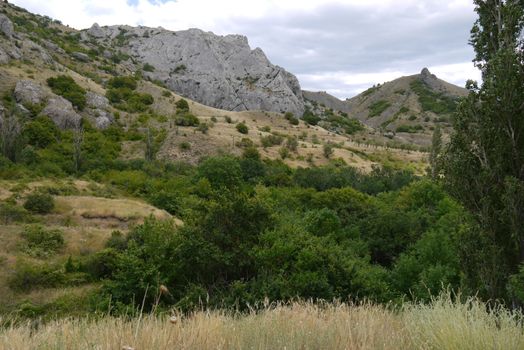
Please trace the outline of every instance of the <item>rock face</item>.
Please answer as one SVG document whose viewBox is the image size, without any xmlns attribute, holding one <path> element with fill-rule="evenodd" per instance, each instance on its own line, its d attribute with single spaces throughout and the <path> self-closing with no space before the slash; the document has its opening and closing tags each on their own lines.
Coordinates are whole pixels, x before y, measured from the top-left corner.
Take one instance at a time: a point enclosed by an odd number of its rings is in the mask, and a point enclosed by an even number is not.
<svg viewBox="0 0 524 350">
<path fill-rule="evenodd" d="M 34 105 L 42 103 L 45 99 L 46 95 L 42 87 L 35 82 L 31 80 L 21 80 L 17 82 L 14 92 L 14 95 L 17 102 L 26 105 L 30 104 Z"/>
<path fill-rule="evenodd" d="M 109 108 L 109 100 L 104 96 L 99 95 L 89 90 L 86 94 L 86 103 L 89 108 L 105 110 Z"/>
<path fill-rule="evenodd" d="M 280 67 L 271 64 L 261 49 L 251 49 L 245 36 L 235 35 L 219 36 L 196 29 L 176 32 L 142 27 L 115 26 L 102 28 L 95 24 L 86 33 L 97 40 L 112 40 L 122 46 L 122 50 L 134 58 L 138 63 L 137 69 L 145 68 L 143 74 L 152 79 L 160 80 L 175 92 L 209 106 L 233 111 L 252 110 L 261 110 L 281 112 L 291 112 L 300 116 L 304 110 L 304 103 L 298 79 Z"/>
<path fill-rule="evenodd" d="M 76 59 L 79 61 L 84 62 L 89 62 L 90 60 L 89 56 L 87 54 L 80 52 L 73 52 L 71 55 Z"/>
<path fill-rule="evenodd" d="M 8 17 L 2 14 L 0 14 L 0 32 L 2 32 L 6 37 L 10 38 L 12 37 L 14 32 L 14 28 L 12 23 Z"/>
<path fill-rule="evenodd" d="M 49 99 L 47 106 L 46 106 L 42 112 L 42 114 L 50 117 L 57 127 L 62 129 L 66 129 L 77 128 L 80 124 L 82 117 L 76 113 L 71 103 L 67 100 L 60 96 Z"/>
</svg>

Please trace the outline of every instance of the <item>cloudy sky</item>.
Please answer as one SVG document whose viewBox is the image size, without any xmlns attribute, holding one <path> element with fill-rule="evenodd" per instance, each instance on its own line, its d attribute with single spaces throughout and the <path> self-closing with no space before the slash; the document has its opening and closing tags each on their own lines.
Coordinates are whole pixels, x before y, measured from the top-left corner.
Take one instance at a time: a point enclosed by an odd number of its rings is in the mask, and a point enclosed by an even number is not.
<svg viewBox="0 0 524 350">
<path fill-rule="evenodd" d="M 342 98 L 350 97 L 376 83 L 381 83 L 405 75 L 416 74 L 425 66 L 441 78 L 461 86 L 469 79 L 479 79 L 479 74 L 471 63 L 473 52 L 468 44 L 469 32 L 475 18 L 472 0 L 114 0 L 9 0 L 17 5 L 36 13 L 49 16 L 78 29 L 88 28 L 95 22 L 101 25 L 125 24 L 132 25 L 161 26 L 167 29 L 180 30 L 194 27 L 220 34 L 242 34 L 247 36 L 252 47 L 261 47 L 271 61 L 297 75 L 303 89 L 325 91 Z"/>
</svg>

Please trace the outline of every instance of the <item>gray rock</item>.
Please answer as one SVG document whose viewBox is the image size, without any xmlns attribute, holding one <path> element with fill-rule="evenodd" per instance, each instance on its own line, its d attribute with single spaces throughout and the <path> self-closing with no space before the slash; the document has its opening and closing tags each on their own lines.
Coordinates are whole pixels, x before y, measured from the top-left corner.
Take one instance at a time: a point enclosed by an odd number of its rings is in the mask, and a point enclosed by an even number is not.
<svg viewBox="0 0 524 350">
<path fill-rule="evenodd" d="M 95 109 L 96 110 L 91 110 L 90 115 L 95 117 L 94 118 L 95 127 L 99 129 L 105 129 L 114 123 L 114 118 L 113 114 L 105 110 Z"/>
<path fill-rule="evenodd" d="M 5 64 L 9 63 L 9 57 L 7 53 L 0 47 L 0 64 Z"/>
<path fill-rule="evenodd" d="M 112 123 L 111 119 L 110 119 L 106 116 L 100 116 L 95 119 L 95 127 L 98 129 L 107 129 Z"/>
<path fill-rule="evenodd" d="M 70 101 L 67 100 L 60 96 L 59 96 L 49 99 L 48 104 L 41 113 L 50 117 L 57 127 L 64 129 L 70 129 L 79 127 L 82 118 L 74 109 Z"/>
<path fill-rule="evenodd" d="M 95 23 L 87 30 L 87 34 L 93 37 L 98 38 L 102 38 L 105 36 L 105 32 L 100 27 L 97 23 Z"/>
<path fill-rule="evenodd" d="M 88 62 L 90 61 L 90 57 L 86 54 L 81 52 L 73 52 L 71 55 L 76 59 L 79 61 L 84 62 Z"/>
<path fill-rule="evenodd" d="M 248 110 L 289 111 L 301 116 L 304 109 L 304 102 L 298 79 L 280 67 L 271 64 L 261 49 L 251 49 L 245 36 L 236 35 L 218 36 L 212 33 L 194 29 L 176 32 L 142 27 L 112 26 L 102 28 L 98 27 L 92 28 L 98 37 L 115 38 L 125 30 L 125 45 L 121 48 L 138 62 L 134 69 L 141 68 L 146 62 L 156 68 L 154 72 L 147 73 L 151 78 L 164 82 L 170 89 L 184 96 L 213 107 L 236 111 Z"/>
<path fill-rule="evenodd" d="M 19 103 L 17 103 L 16 106 L 17 112 L 23 115 L 23 116 L 30 117 L 32 115 L 30 111 L 23 105 Z"/>
<path fill-rule="evenodd" d="M 22 58 L 22 54 L 20 50 L 16 47 L 12 47 L 7 53 L 12 59 L 18 60 Z"/>
<path fill-rule="evenodd" d="M 14 32 L 14 28 L 12 23 L 10 19 L 5 15 L 4 14 L 0 14 L 0 32 L 2 32 L 6 37 L 10 38 L 12 37 Z"/>
<path fill-rule="evenodd" d="M 109 107 L 109 100 L 104 96 L 102 96 L 91 91 L 86 92 L 86 103 L 89 108 L 104 110 L 108 109 Z"/>
<path fill-rule="evenodd" d="M 46 94 L 41 86 L 37 83 L 31 80 L 19 80 L 16 85 L 14 92 L 14 96 L 16 101 L 24 105 L 30 104 L 34 105 L 42 103 L 46 99 Z"/>
</svg>

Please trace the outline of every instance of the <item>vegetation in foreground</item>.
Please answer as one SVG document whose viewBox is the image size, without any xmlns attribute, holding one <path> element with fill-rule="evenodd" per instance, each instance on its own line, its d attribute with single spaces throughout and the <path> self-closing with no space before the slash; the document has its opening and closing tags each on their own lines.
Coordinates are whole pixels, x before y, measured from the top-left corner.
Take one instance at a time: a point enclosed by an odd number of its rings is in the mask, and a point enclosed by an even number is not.
<svg viewBox="0 0 524 350">
<path fill-rule="evenodd" d="M 367 349 L 402 350 L 418 349 L 463 350 L 496 349 L 515 350 L 524 348 L 524 333 L 521 326 L 522 314 L 508 312 L 503 309 L 491 309 L 476 299 L 468 299 L 462 302 L 454 301 L 447 295 L 442 295 L 428 304 L 407 304 L 399 311 L 395 312 L 381 306 L 366 303 L 357 305 L 340 303 L 316 304 L 304 302 L 268 305 L 263 310 L 240 314 L 230 311 L 197 311 L 187 315 L 144 316 L 136 319 L 106 317 L 76 320 L 60 320 L 38 327 L 33 324 L 9 326 L 0 330 L 0 348 L 16 349 L 84 349 L 88 348 L 107 349 L 301 349 L 346 349 L 363 350 Z"/>
</svg>

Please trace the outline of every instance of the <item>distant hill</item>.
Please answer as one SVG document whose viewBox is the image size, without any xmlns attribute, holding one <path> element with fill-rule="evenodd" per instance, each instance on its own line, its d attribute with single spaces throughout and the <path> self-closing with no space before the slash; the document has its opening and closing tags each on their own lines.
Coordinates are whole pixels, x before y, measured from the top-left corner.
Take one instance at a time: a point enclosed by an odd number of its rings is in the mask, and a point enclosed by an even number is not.
<svg viewBox="0 0 524 350">
<path fill-rule="evenodd" d="M 391 143 L 389 138 L 370 134 L 358 121 L 327 111 L 329 122 L 319 122 L 317 126 L 300 119 L 305 105 L 298 81 L 282 69 L 269 63 L 260 50 L 249 50 L 245 37 L 237 36 L 220 37 L 197 30 L 175 32 L 141 27 L 135 28 L 122 26 L 104 27 L 94 26 L 84 31 L 78 31 L 48 17 L 36 15 L 14 5 L 0 2 L 0 119 L 13 113 L 22 114 L 24 123 L 47 117 L 61 129 L 77 129 L 82 122 L 88 122 L 99 131 L 114 128 L 128 135 L 122 143 L 119 158 L 127 160 L 145 158 L 147 131 L 155 135 L 156 158 L 184 161 L 195 164 L 203 157 L 227 153 L 239 155 L 251 144 L 259 150 L 263 158 L 282 159 L 287 165 L 304 167 L 328 164 L 331 160 L 323 154 L 324 144 L 335 149 L 332 156 L 364 171 L 370 171 L 373 166 L 386 160 L 396 167 L 408 167 L 421 174 L 425 168 L 425 154 L 421 152 L 406 152 L 407 149 L 426 150 L 415 145 Z M 220 66 L 206 72 L 208 60 L 199 65 L 200 57 L 179 62 L 180 57 L 189 57 L 200 50 L 203 40 L 220 52 L 242 48 L 243 53 L 230 52 L 234 57 L 225 60 L 235 68 Z M 235 86 L 236 95 L 246 97 L 243 107 L 235 108 L 225 97 L 223 109 L 212 108 L 208 99 L 203 105 L 196 100 L 216 97 L 229 91 L 221 84 L 236 75 L 229 86 Z M 271 83 L 264 88 L 260 87 L 265 77 L 245 83 L 241 75 L 255 77 L 256 69 L 265 69 L 266 74 L 272 74 Z M 162 57 L 153 58 L 145 46 L 171 42 L 177 47 L 176 53 L 168 54 L 169 48 L 151 48 L 151 52 L 163 52 Z M 187 88 L 191 82 L 200 86 L 193 99 L 187 97 L 191 92 Z M 183 96 L 188 103 L 187 111 L 177 106 Z M 248 127 L 248 134 L 242 133 L 236 127 L 241 122 Z M 258 96 L 253 105 L 247 105 L 253 96 Z M 225 58 L 217 53 L 215 64 Z M 170 59 L 180 63 L 159 64 Z M 285 118 L 282 111 L 295 113 Z M 177 72 L 168 70 L 173 66 L 180 67 Z M 236 62 L 242 56 L 248 61 Z M 288 142 L 292 151 L 286 153 Z M 148 37 L 159 37 L 148 42 Z"/>
<path fill-rule="evenodd" d="M 467 90 L 446 82 L 438 78 L 425 67 L 419 74 L 399 78 L 390 82 L 373 86 L 362 93 L 350 99 L 343 101 L 324 92 L 312 92 L 304 91 L 304 97 L 313 104 L 345 113 L 351 118 L 357 119 L 366 125 L 382 132 L 392 138 L 396 138 L 402 141 L 424 145 L 428 145 L 432 131 L 436 124 L 440 124 L 443 129 L 449 128 L 450 115 L 455 111 L 459 99 L 467 95 Z"/>
</svg>

